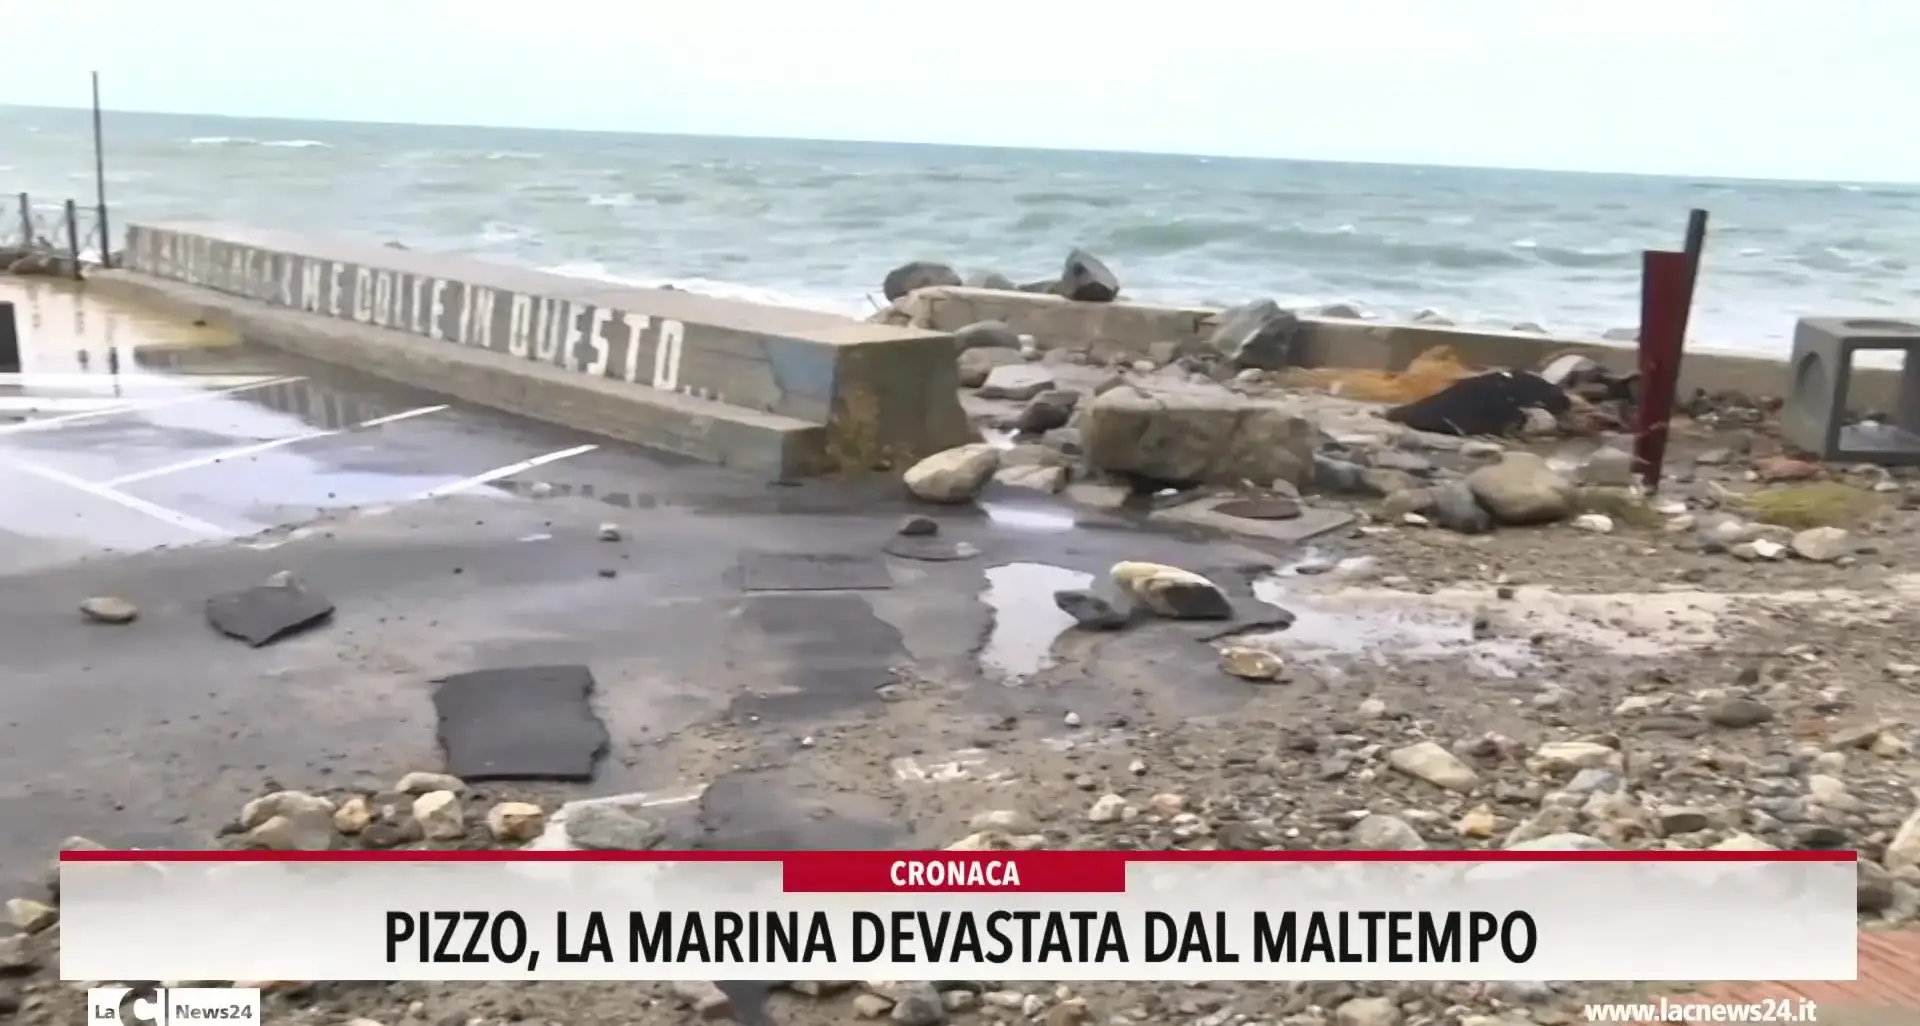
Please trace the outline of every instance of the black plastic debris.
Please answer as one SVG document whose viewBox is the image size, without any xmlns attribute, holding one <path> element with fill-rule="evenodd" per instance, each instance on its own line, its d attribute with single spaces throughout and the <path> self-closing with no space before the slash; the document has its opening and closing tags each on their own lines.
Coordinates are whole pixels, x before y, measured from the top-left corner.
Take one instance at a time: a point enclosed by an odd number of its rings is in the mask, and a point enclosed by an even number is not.
<svg viewBox="0 0 1920 1026">
<path fill-rule="evenodd" d="M 1557 417 L 1572 407 L 1568 394 L 1535 373 L 1520 371 L 1496 371 L 1457 381 L 1435 394 L 1388 410 L 1385 419 L 1420 431 L 1463 436 L 1509 435 L 1525 425 L 1527 409 L 1539 408 Z"/>
<path fill-rule="evenodd" d="M 588 782 L 593 777 L 596 760 L 609 746 L 609 733 L 590 705 L 595 680 L 585 665 L 570 664 L 482 670 L 453 675 L 436 682 L 432 698 L 438 720 L 438 733 L 448 773 L 468 781 L 535 781 Z"/>
<path fill-rule="evenodd" d="M 222 633 L 258 647 L 311 628 L 329 619 L 335 610 L 333 602 L 291 581 L 269 583 L 213 596 L 206 602 L 206 616 L 209 624 Z"/>
</svg>

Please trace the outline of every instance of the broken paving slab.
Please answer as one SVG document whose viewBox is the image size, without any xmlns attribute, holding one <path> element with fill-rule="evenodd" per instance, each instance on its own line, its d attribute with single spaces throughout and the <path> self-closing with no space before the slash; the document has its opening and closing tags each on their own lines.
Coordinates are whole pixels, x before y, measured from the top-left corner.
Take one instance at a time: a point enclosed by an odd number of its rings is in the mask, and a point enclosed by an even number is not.
<svg viewBox="0 0 1920 1026">
<path fill-rule="evenodd" d="M 1245 500 L 1227 496 L 1199 500 L 1152 512 L 1148 519 L 1153 522 L 1187 524 L 1283 544 L 1300 544 L 1345 528 L 1354 522 L 1354 516 L 1347 511 L 1304 506 L 1297 517 L 1277 519 L 1259 519 L 1230 515 L 1234 505 Z"/>
<path fill-rule="evenodd" d="M 512 780 L 527 781 L 586 782 L 593 778 L 596 760 L 609 747 L 609 733 L 590 705 L 595 681 L 586 665 L 573 664 L 469 671 L 436 681 L 433 696 L 446 772 L 469 782 Z"/>
<path fill-rule="evenodd" d="M 336 609 L 331 601 L 290 580 L 277 580 L 272 582 L 213 596 L 206 602 L 206 616 L 209 624 L 222 633 L 258 647 L 311 628 L 329 619 Z"/>
<path fill-rule="evenodd" d="M 798 553 L 765 551 L 744 553 L 738 561 L 741 589 L 748 592 L 770 592 L 864 590 L 887 590 L 893 586 L 892 575 L 878 554 L 856 553 Z"/>
</svg>

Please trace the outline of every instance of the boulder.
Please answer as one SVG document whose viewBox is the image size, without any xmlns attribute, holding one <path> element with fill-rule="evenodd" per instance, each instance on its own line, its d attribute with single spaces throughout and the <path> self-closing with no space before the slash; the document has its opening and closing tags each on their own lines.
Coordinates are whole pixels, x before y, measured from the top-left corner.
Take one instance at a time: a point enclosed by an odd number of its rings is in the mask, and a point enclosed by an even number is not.
<svg viewBox="0 0 1920 1026">
<path fill-rule="evenodd" d="M 956 351 L 961 353 L 978 348 L 997 348 L 1017 351 L 1022 348 L 1020 336 L 1007 325 L 999 321 L 988 320 L 974 323 L 961 328 L 953 333 Z"/>
<path fill-rule="evenodd" d="M 1054 592 L 1054 602 L 1058 608 L 1074 618 L 1078 628 L 1095 631 L 1111 631 L 1118 630 L 1128 625 L 1132 618 L 1131 609 L 1123 609 L 1105 597 L 1087 589 L 1071 589 Z"/>
<path fill-rule="evenodd" d="M 995 271 L 982 271 L 968 276 L 965 281 L 966 287 L 1002 291 L 1015 291 L 1018 287 L 1010 278 Z"/>
<path fill-rule="evenodd" d="M 1422 511 L 1435 523 L 1444 528 L 1463 534 L 1479 534 L 1492 530 L 1494 517 L 1476 498 L 1472 491 L 1465 483 L 1450 481 L 1431 489 L 1432 504 L 1430 508 Z"/>
<path fill-rule="evenodd" d="M 992 369 L 979 388 L 978 394 L 980 398 L 1026 401 L 1054 388 L 1055 380 L 1051 372 L 1043 367 L 1022 362 L 998 366 Z"/>
<path fill-rule="evenodd" d="M 960 386 L 968 388 L 977 388 L 982 386 L 995 368 L 1024 362 L 1018 350 L 994 347 L 969 348 L 958 355 L 956 364 Z"/>
<path fill-rule="evenodd" d="M 1139 601 L 1144 608 L 1164 618 L 1186 620 L 1220 620 L 1233 618 L 1234 612 L 1232 603 L 1218 586 L 1202 575 L 1176 567 L 1146 562 L 1130 561 L 1114 564 L 1109 573 L 1114 585 Z"/>
<path fill-rule="evenodd" d="M 946 450 L 927 457 L 905 472 L 904 479 L 907 488 L 915 497 L 928 502 L 954 504 L 968 502 L 985 486 L 999 466 L 999 450 L 985 443 L 975 443 Z"/>
<path fill-rule="evenodd" d="M 1500 523 L 1521 525 L 1553 522 L 1566 518 L 1573 510 L 1575 486 L 1552 469 L 1542 457 L 1529 452 L 1509 452 L 1497 463 L 1482 467 L 1469 474 L 1465 482 L 1474 495 Z"/>
<path fill-rule="evenodd" d="M 1061 294 L 1061 282 L 1057 279 L 1044 279 L 1017 284 L 1016 291 L 1032 294 Z"/>
<path fill-rule="evenodd" d="M 1016 418 L 1016 428 L 1022 432 L 1038 434 L 1066 426 L 1071 420 L 1074 411 L 1080 401 L 1080 393 L 1070 390 L 1056 388 L 1041 392 L 1035 396 Z"/>
<path fill-rule="evenodd" d="M 897 300 L 919 289 L 934 287 L 962 285 L 962 279 L 954 269 L 945 264 L 928 261 L 912 261 L 895 268 L 884 277 L 882 290 L 884 297 L 889 301 Z"/>
<path fill-rule="evenodd" d="M 1117 277 L 1102 261 L 1083 250 L 1075 248 L 1067 255 L 1057 291 L 1071 300 L 1086 302 L 1111 302 L 1119 296 L 1120 287 Z"/>
<path fill-rule="evenodd" d="M 1088 461 L 1096 468 L 1163 485 L 1254 482 L 1264 487 L 1277 480 L 1300 486 L 1310 478 L 1318 432 L 1311 420 L 1284 408 L 1259 403 L 1214 385 L 1169 384 L 1152 386 L 1133 385 L 1114 388 L 1084 404 L 1080 430 Z"/>
<path fill-rule="evenodd" d="M 1296 344 L 1301 337 L 1301 327 L 1297 318 L 1270 299 L 1261 299 L 1224 312 L 1209 339 L 1209 345 L 1240 369 L 1276 370 L 1291 366 Z"/>
</svg>

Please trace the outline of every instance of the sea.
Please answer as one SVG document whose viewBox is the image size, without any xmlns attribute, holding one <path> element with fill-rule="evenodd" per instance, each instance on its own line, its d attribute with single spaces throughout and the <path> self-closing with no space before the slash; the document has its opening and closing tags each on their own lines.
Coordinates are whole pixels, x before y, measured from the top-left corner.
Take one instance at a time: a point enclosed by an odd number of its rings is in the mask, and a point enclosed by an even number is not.
<svg viewBox="0 0 1920 1026">
<path fill-rule="evenodd" d="M 1385 320 L 1431 311 L 1462 324 L 1503 328 L 1530 321 L 1557 333 L 1595 334 L 1636 324 L 1641 250 L 1681 247 L 1690 209 L 1711 214 L 1691 329 L 1698 344 L 1782 352 L 1797 317 L 1810 314 L 1920 315 L 1920 184 L 1763 181 L 1134 154 L 106 113 L 104 159 L 110 216 L 117 222 L 204 218 L 389 241 L 577 275 L 863 315 L 874 309 L 885 272 L 908 259 L 930 259 L 1028 281 L 1056 273 L 1069 247 L 1086 247 L 1115 269 L 1130 297 L 1217 306 L 1268 296 L 1292 307 L 1344 302 Z M 88 112 L 0 107 L 0 187 L 51 211 L 68 198 L 91 204 L 95 164 Z"/>
</svg>

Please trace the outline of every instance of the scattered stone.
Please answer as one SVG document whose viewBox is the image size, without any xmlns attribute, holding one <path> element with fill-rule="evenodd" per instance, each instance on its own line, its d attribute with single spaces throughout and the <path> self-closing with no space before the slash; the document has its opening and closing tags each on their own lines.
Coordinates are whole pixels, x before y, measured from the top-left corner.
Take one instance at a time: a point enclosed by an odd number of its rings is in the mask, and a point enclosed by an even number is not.
<svg viewBox="0 0 1920 1026">
<path fill-rule="evenodd" d="M 1057 494 L 1068 484 L 1068 472 L 1065 467 L 1054 465 L 1029 464 L 1025 465 L 1001 466 L 992 479 L 997 484 L 1036 491 L 1046 494 Z"/>
<path fill-rule="evenodd" d="M 1001 365 L 993 368 L 979 387 L 977 394 L 980 398 L 1019 401 L 1027 401 L 1056 387 L 1054 375 L 1046 367 L 1025 363 Z"/>
<path fill-rule="evenodd" d="M 205 615 L 208 623 L 219 632 L 258 648 L 317 626 L 332 617 L 336 606 L 329 600 L 289 579 L 218 594 L 206 600 Z"/>
<path fill-rule="evenodd" d="M 1479 783 L 1479 776 L 1472 768 L 1439 744 L 1431 741 L 1425 741 L 1395 749 L 1388 756 L 1389 765 L 1396 770 L 1446 789 L 1465 792 L 1472 789 Z"/>
<path fill-rule="evenodd" d="M 1075 248 L 1066 257 L 1057 288 L 1058 294 L 1079 302 L 1111 302 L 1119 296 L 1120 286 L 1116 275 L 1100 260 L 1084 250 Z"/>
<path fill-rule="evenodd" d="M 1564 519 L 1572 510 L 1576 490 L 1571 483 L 1552 469 L 1542 457 L 1528 452 L 1505 453 L 1498 463 L 1480 467 L 1467 476 L 1466 483 L 1474 495 L 1501 523 L 1521 525 L 1543 523 Z"/>
<path fill-rule="evenodd" d="M 1081 399 L 1081 393 L 1071 390 L 1054 388 L 1038 393 L 1022 410 L 1015 420 L 1015 426 L 1018 430 L 1031 434 L 1040 434 L 1068 425 Z"/>
<path fill-rule="evenodd" d="M 1820 476 L 1821 466 L 1817 463 L 1785 456 L 1773 456 L 1755 460 L 1753 464 L 1753 469 L 1759 480 L 1768 483 L 1805 480 Z"/>
<path fill-rule="evenodd" d="M 1696 833 L 1706 830 L 1711 826 L 1711 818 L 1703 809 L 1685 806 L 1662 806 L 1654 812 L 1654 825 L 1659 836 L 1670 837 Z"/>
<path fill-rule="evenodd" d="M 1792 536 L 1790 546 L 1794 554 L 1803 559 L 1815 562 L 1833 562 L 1849 554 L 1849 533 L 1843 528 L 1824 526 L 1800 531 Z"/>
<path fill-rule="evenodd" d="M 242 830 L 251 830 L 276 817 L 322 816 L 330 820 L 334 807 L 333 803 L 326 798 L 294 790 L 282 790 L 250 801 L 242 808 L 238 823 Z"/>
<path fill-rule="evenodd" d="M 41 902 L 25 898 L 12 898 L 5 903 L 8 919 L 14 927 L 28 934 L 38 933 L 51 927 L 58 921 L 59 915 L 57 909 Z"/>
<path fill-rule="evenodd" d="M 1402 819 L 1391 815 L 1371 814 L 1360 820 L 1350 831 L 1350 837 L 1356 849 L 1377 851 L 1398 850 L 1423 850 L 1429 846 L 1415 828 Z"/>
<path fill-rule="evenodd" d="M 1243 646 L 1230 646 L 1223 650 L 1220 663 L 1222 669 L 1230 675 L 1244 679 L 1258 681 L 1270 681 L 1279 677 L 1284 670 L 1284 663 L 1276 654 L 1265 650 Z"/>
<path fill-rule="evenodd" d="M 883 278 L 882 294 L 890 302 L 900 299 L 919 289 L 934 287 L 954 287 L 963 285 L 962 277 L 950 266 L 932 261 L 911 261 L 895 268 Z"/>
<path fill-rule="evenodd" d="M 1607 445 L 1595 451 L 1582 468 L 1582 482 L 1590 486 L 1626 488 L 1630 486 L 1634 479 L 1635 459 L 1631 453 Z"/>
<path fill-rule="evenodd" d="M 425 837 L 431 840 L 455 840 L 464 836 L 465 830 L 464 811 L 457 794 L 450 790 L 440 790 L 427 793 L 416 798 L 412 808 L 413 816 L 420 824 Z"/>
<path fill-rule="evenodd" d="M 999 466 L 999 450 L 981 442 L 946 450 L 927 457 L 906 471 L 904 479 L 907 488 L 915 497 L 928 502 L 951 504 L 968 502 L 985 486 Z"/>
<path fill-rule="evenodd" d="M 355 796 L 343 802 L 333 814 L 332 819 L 334 829 L 344 835 L 352 836 L 360 834 L 372 822 L 373 816 L 366 798 L 362 796 Z"/>
<path fill-rule="evenodd" d="M 1896 872 L 1920 866 L 1920 809 L 1906 819 L 1888 843 L 1883 858 L 1885 867 Z"/>
<path fill-rule="evenodd" d="M 505 801 L 494 805 L 487 813 L 486 820 L 489 831 L 494 840 L 503 843 L 526 843 L 541 835 L 546 825 L 546 815 L 539 806 L 531 803 L 515 801 Z"/>
<path fill-rule="evenodd" d="M 125 624 L 133 622 L 138 617 L 138 608 L 133 604 L 123 599 L 110 596 L 95 596 L 84 600 L 80 606 L 80 610 L 90 621 L 106 624 Z"/>
<path fill-rule="evenodd" d="M 1131 611 L 1118 608 L 1106 598 L 1089 590 L 1081 589 L 1055 591 L 1054 600 L 1057 607 L 1074 618 L 1079 627 L 1086 630 L 1103 631 L 1120 630 L 1132 621 Z"/>
<path fill-rule="evenodd" d="M 1162 617 L 1185 620 L 1230 620 L 1234 614 L 1232 603 L 1218 586 L 1204 576 L 1176 567 L 1144 562 L 1120 562 L 1110 569 L 1110 578 L 1116 586 L 1136 599 L 1147 609 Z"/>
<path fill-rule="evenodd" d="M 1454 481 L 1426 490 L 1431 499 L 1431 505 L 1423 512 L 1437 525 L 1459 533 L 1473 535 L 1488 532 L 1494 525 L 1493 516 L 1475 497 L 1471 489 L 1464 482 Z"/>
<path fill-rule="evenodd" d="M 419 796 L 438 791 L 447 791 L 457 795 L 466 793 L 466 784 L 459 778 L 450 774 L 427 771 L 414 771 L 406 774 L 395 784 L 394 790 L 404 795 Z"/>
<path fill-rule="evenodd" d="M 717 1019 L 730 1018 L 732 1014 L 731 998 L 715 984 L 707 981 L 674 981 L 670 986 L 675 995 L 701 1019 Z"/>
<path fill-rule="evenodd" d="M 1223 312 L 1207 344 L 1222 355 L 1237 369 L 1276 370 L 1292 366 L 1294 349 L 1301 335 L 1301 327 L 1297 318 L 1270 299 L 1260 299 Z"/>
<path fill-rule="evenodd" d="M 1604 514 L 1598 513 L 1586 513 L 1575 517 L 1571 525 L 1577 529 L 1597 534 L 1610 534 L 1614 529 L 1614 522 L 1612 518 Z"/>
<path fill-rule="evenodd" d="M 1773 720 L 1776 714 L 1769 706 L 1757 700 L 1743 697 L 1732 697 L 1717 701 L 1709 705 L 1702 714 L 1703 719 L 1714 726 L 1729 729 L 1742 729 L 1755 727 Z"/>
<path fill-rule="evenodd" d="M 1623 755 L 1615 748 L 1594 742 L 1582 741 L 1547 742 L 1539 746 L 1528 761 L 1528 767 L 1531 772 L 1552 776 L 1566 776 L 1584 770 L 1600 769 L 1618 772 L 1623 766 Z"/>
<path fill-rule="evenodd" d="M 894 1001 L 891 1011 L 891 1021 L 909 1026 L 938 1026 L 947 1020 L 946 1007 L 939 992 L 932 982 L 905 982 L 893 985 L 891 996 Z"/>
<path fill-rule="evenodd" d="M 1757 538 L 1731 545 L 1727 550 L 1731 555 L 1744 562 L 1774 562 L 1784 560 L 1789 552 L 1788 547 L 1766 538 Z"/>
<path fill-rule="evenodd" d="M 1404 1022 L 1403 1013 L 1393 998 L 1381 996 L 1354 997 L 1339 1005 L 1335 1012 L 1335 1026 L 1400 1026 Z"/>
<path fill-rule="evenodd" d="M 566 806 L 559 817 L 563 823 L 566 839 L 577 848 L 592 850 L 639 851 L 657 848 L 666 836 L 658 824 L 643 817 L 633 810 L 603 801 L 591 801 Z"/>
<path fill-rule="evenodd" d="M 1095 823 L 1110 823 L 1119 820 L 1128 808 L 1127 800 L 1120 795 L 1110 793 L 1101 797 L 1092 805 L 1087 814 L 1088 821 Z"/>
<path fill-rule="evenodd" d="M 912 515 L 903 519 L 896 533 L 901 536 L 908 537 L 931 537 L 937 535 L 939 531 L 939 524 L 931 518 L 921 515 Z"/>
<path fill-rule="evenodd" d="M 959 386 L 967 388 L 979 388 L 985 383 L 992 371 L 999 367 L 1022 364 L 1022 356 L 1019 350 L 993 347 L 982 347 L 964 350 L 955 358 Z"/>
<path fill-rule="evenodd" d="M 33 972 L 39 968 L 39 959 L 29 946 L 27 934 L 15 934 L 10 936 L 0 937 L 0 976 L 23 975 Z"/>
<path fill-rule="evenodd" d="M 987 348 L 1017 351 L 1022 348 L 1020 335 L 1003 322 L 990 320 L 972 323 L 953 333 L 956 351 L 962 353 L 972 349 Z"/>
<path fill-rule="evenodd" d="M 325 851 L 333 847 L 334 833 L 331 813 L 310 811 L 289 815 L 274 815 L 245 832 L 246 840 L 255 847 L 277 851 Z"/>
<path fill-rule="evenodd" d="M 851 1002 L 856 1016 L 863 1018 L 880 1018 L 888 1015 L 894 1004 L 889 998 L 869 992 L 856 995 Z"/>
<path fill-rule="evenodd" d="M 1862 857 L 1857 863 L 1856 899 L 1858 912 L 1868 914 L 1881 913 L 1892 907 L 1896 899 L 1896 883 L 1891 873 L 1885 868 L 1869 859 Z"/>
</svg>

